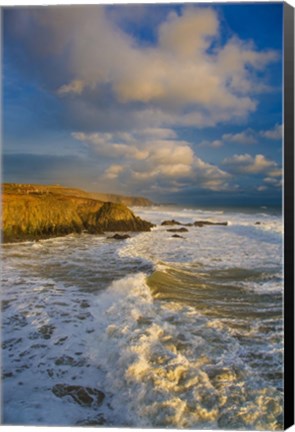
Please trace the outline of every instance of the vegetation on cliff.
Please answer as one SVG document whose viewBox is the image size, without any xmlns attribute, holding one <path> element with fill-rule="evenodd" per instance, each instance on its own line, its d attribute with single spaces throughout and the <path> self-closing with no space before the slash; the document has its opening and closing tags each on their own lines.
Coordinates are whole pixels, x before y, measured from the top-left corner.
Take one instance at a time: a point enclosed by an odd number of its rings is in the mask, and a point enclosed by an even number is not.
<svg viewBox="0 0 295 432">
<path fill-rule="evenodd" d="M 123 204 L 105 203 L 93 198 L 87 192 L 55 186 L 48 186 L 5 184 L 3 190 L 2 225 L 3 242 L 9 242 L 38 239 L 64 235 L 71 233 L 80 233 L 84 231 L 94 234 L 98 234 L 104 231 L 147 231 L 153 225 L 137 217 Z"/>
<path fill-rule="evenodd" d="M 132 211 L 123 204 L 108 203 L 104 203 L 98 212 L 96 219 L 97 225 L 101 227 L 103 231 L 149 231 L 153 225 L 150 223 L 142 220 L 134 215 Z"/>
</svg>

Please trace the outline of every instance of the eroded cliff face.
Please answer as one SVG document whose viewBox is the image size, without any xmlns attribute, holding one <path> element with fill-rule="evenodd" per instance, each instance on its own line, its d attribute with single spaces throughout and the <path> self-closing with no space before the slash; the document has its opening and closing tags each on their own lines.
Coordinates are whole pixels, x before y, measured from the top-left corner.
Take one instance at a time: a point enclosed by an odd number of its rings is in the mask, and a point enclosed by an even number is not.
<svg viewBox="0 0 295 432">
<path fill-rule="evenodd" d="M 149 231 L 153 225 L 135 216 L 134 213 L 123 204 L 109 203 L 104 203 L 97 213 L 96 220 L 98 226 L 100 226 L 103 231 Z"/>
<path fill-rule="evenodd" d="M 84 231 L 93 234 L 101 234 L 105 231 L 147 231 L 153 225 L 136 217 L 124 204 L 105 203 L 87 196 L 87 192 L 81 191 L 80 196 L 77 190 L 69 189 L 55 186 L 11 185 L 5 184 L 3 190 L 2 213 L 2 233 L 4 242 L 10 242 L 39 239 L 65 235 L 71 233 L 80 233 Z"/>
</svg>

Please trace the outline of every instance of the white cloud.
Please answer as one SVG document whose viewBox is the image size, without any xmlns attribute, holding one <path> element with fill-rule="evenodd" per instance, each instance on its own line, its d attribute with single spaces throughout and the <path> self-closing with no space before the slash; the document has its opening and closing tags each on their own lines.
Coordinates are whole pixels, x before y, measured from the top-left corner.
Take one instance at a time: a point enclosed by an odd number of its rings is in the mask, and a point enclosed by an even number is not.
<svg viewBox="0 0 295 432">
<path fill-rule="evenodd" d="M 231 142 L 241 144 L 253 144 L 257 143 L 257 140 L 255 136 L 255 132 L 251 129 L 247 129 L 247 130 L 237 133 L 234 134 L 232 133 L 223 134 L 222 138 L 223 142 Z"/>
<path fill-rule="evenodd" d="M 277 188 L 281 188 L 282 186 L 282 179 L 279 179 L 271 177 L 267 177 L 263 180 L 267 185 L 272 186 Z"/>
<path fill-rule="evenodd" d="M 225 144 L 232 143 L 237 144 L 250 145 L 258 143 L 257 138 L 256 139 L 257 134 L 254 130 L 250 129 L 249 129 L 236 133 L 229 133 L 223 134 L 221 138 L 213 140 L 214 141 L 203 140 L 199 145 L 199 147 L 204 147 L 219 148 L 223 146 Z"/>
<path fill-rule="evenodd" d="M 275 127 L 269 130 L 261 131 L 256 131 L 250 128 L 240 132 L 234 133 L 229 133 L 223 134 L 221 138 L 211 141 L 206 140 L 202 141 L 199 145 L 201 147 L 209 147 L 216 148 L 221 147 L 225 144 L 229 143 L 233 143 L 247 145 L 251 145 L 258 144 L 261 136 L 268 139 L 277 140 L 282 138 L 283 129 L 282 125 L 276 124 Z"/>
<path fill-rule="evenodd" d="M 260 131 L 260 135 L 265 138 L 273 140 L 282 140 L 283 136 L 283 125 L 281 124 L 276 124 L 274 127 L 274 128 L 268 130 Z"/>
<path fill-rule="evenodd" d="M 228 171 L 237 174 L 255 174 L 268 173 L 270 176 L 273 171 L 276 175 L 278 172 L 278 165 L 275 161 L 269 160 L 263 155 L 259 154 L 255 156 L 252 156 L 248 154 L 244 154 L 240 155 L 235 155 L 231 157 L 224 159 L 222 165 L 226 167 Z"/>
<path fill-rule="evenodd" d="M 77 95 L 81 94 L 86 86 L 85 82 L 81 80 L 73 80 L 71 83 L 63 85 L 58 89 L 58 93 L 59 95 L 63 95 L 71 93 L 77 94 Z"/>
<path fill-rule="evenodd" d="M 123 166 L 116 164 L 111 164 L 105 171 L 105 177 L 112 180 L 117 178 L 118 176 L 123 170 L 124 169 Z"/>
<path fill-rule="evenodd" d="M 252 95 L 256 92 L 265 90 L 259 78 L 268 64 L 278 59 L 277 53 L 271 50 L 259 51 L 254 46 L 235 37 L 222 44 L 220 34 L 220 17 L 215 9 L 208 7 L 198 7 L 187 5 L 178 13 L 174 12 L 168 15 L 158 27 L 158 39 L 154 44 L 144 46 L 134 37 L 121 30 L 107 17 L 104 6 L 92 6 L 25 9 L 18 13 L 18 19 L 13 26 L 18 36 L 23 39 L 23 44 L 34 58 L 36 69 L 39 61 L 43 66 L 43 79 L 60 81 L 56 88 L 57 94 L 66 100 L 68 95 L 81 99 L 93 111 L 102 109 L 93 99 L 92 89 L 97 89 L 98 95 L 102 88 L 108 87 L 115 106 L 130 107 L 122 111 L 122 116 L 144 117 L 146 127 L 180 125 L 213 126 L 220 122 L 237 120 L 245 117 L 256 109 L 257 102 Z M 93 125 L 99 116 L 99 112 L 93 115 Z M 58 63 L 58 74 L 51 68 Z M 38 39 L 35 31 L 38 27 Z M 216 43 L 212 50 L 212 42 Z"/>
<path fill-rule="evenodd" d="M 97 133 L 89 134 L 78 132 L 71 134 L 74 138 L 85 143 L 91 150 L 104 157 L 108 165 L 101 178 L 105 180 L 111 180 L 119 183 L 124 179 L 125 184 L 137 182 L 144 189 L 148 188 L 151 190 L 154 184 L 162 190 L 166 185 L 167 189 L 180 190 L 192 183 L 201 189 L 220 190 L 227 190 L 232 187 L 229 182 L 231 177 L 228 173 L 215 166 L 200 159 L 194 152 L 189 142 L 178 139 L 176 134 L 173 130 L 156 128 L 155 130 L 150 128 L 145 130 L 133 130 L 128 133 Z M 116 163 L 120 157 L 120 164 Z"/>
</svg>

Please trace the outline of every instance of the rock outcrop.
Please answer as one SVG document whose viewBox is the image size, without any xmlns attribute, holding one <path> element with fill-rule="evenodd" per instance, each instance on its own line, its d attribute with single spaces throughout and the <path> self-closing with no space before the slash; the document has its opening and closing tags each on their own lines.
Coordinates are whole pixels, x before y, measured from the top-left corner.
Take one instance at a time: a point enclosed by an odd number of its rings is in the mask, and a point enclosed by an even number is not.
<svg viewBox="0 0 295 432">
<path fill-rule="evenodd" d="M 180 232 L 188 232 L 188 229 L 183 227 L 181 228 L 169 229 L 166 231 L 175 233 Z"/>
<path fill-rule="evenodd" d="M 72 196 L 67 188 L 39 187 L 31 185 L 5 185 L 3 194 L 2 229 L 2 237 L 4 242 L 13 242 L 62 236 L 67 234 L 86 232 L 92 234 L 101 234 L 105 231 L 148 231 L 152 227 L 151 223 L 144 221 L 137 217 L 124 204 L 106 203 L 88 197 L 85 191 L 82 196 Z"/>
<path fill-rule="evenodd" d="M 116 233 L 115 235 L 108 237 L 108 239 L 123 240 L 130 238 L 131 237 L 127 234 L 121 234 L 123 235 Z"/>
<path fill-rule="evenodd" d="M 73 401 L 82 406 L 87 407 L 93 406 L 97 406 L 101 405 L 105 397 L 104 393 L 97 389 L 88 387 L 84 387 L 76 385 L 57 384 L 51 389 L 54 395 L 61 398 L 66 397 L 71 397 Z"/>
<path fill-rule="evenodd" d="M 162 226 L 170 226 L 177 225 L 181 225 L 181 223 L 173 219 L 171 220 L 166 220 L 161 223 Z"/>
<path fill-rule="evenodd" d="M 142 220 L 138 217 L 134 215 L 134 213 L 123 204 L 108 203 L 104 203 L 98 212 L 96 216 L 96 220 L 97 226 L 101 227 L 102 231 L 149 231 L 153 225 L 150 223 Z"/>
<path fill-rule="evenodd" d="M 220 226 L 227 226 L 228 224 L 228 222 L 227 221 L 223 222 L 219 222 L 203 221 L 195 221 L 193 225 L 199 227 L 215 225 Z"/>
</svg>

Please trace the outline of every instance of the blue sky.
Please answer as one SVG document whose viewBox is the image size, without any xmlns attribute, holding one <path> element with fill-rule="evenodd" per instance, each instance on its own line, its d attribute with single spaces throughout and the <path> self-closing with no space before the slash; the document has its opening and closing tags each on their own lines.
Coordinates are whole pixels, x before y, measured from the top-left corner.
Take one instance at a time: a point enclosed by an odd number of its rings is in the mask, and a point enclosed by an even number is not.
<svg viewBox="0 0 295 432">
<path fill-rule="evenodd" d="M 3 64 L 3 151 L 4 181 L 60 184 L 79 187 L 89 190 L 148 196 L 155 201 L 191 203 L 276 204 L 281 202 L 282 170 L 282 3 L 145 5 L 19 7 L 4 9 Z"/>
</svg>

